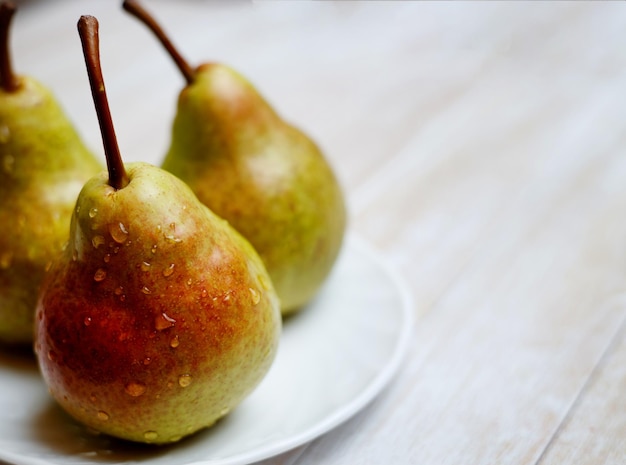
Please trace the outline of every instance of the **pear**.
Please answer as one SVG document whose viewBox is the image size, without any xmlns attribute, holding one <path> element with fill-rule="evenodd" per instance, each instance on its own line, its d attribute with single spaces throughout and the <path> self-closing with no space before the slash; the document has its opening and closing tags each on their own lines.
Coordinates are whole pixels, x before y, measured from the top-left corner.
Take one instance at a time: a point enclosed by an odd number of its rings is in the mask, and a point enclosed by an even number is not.
<svg viewBox="0 0 626 465">
<path fill-rule="evenodd" d="M 34 317 L 38 290 L 46 270 L 54 256 L 60 253 L 67 240 L 70 220 L 77 195 L 86 180 L 101 170 L 102 166 L 84 144 L 51 92 L 35 79 L 14 74 L 9 52 L 9 28 L 16 9 L 13 4 L 5 2 L 0 5 L 0 224 L 4 227 L 0 238 L 0 341 L 9 344 L 32 344 Z"/>
<path fill-rule="evenodd" d="M 88 181 L 80 192 L 72 218 L 69 246 L 54 264 L 43 285 L 37 309 L 35 349 L 43 377 L 53 397 L 73 418 L 97 431 L 131 441 L 160 444 L 173 442 L 211 425 L 232 410 L 258 385 L 270 368 L 276 353 L 282 324 L 277 296 L 262 262 L 252 246 L 229 225 L 203 205 L 184 182 L 160 168 L 139 162 L 123 165 L 115 137 L 99 62 L 98 23 L 95 17 L 82 16 L 78 25 L 92 90 L 102 132 L 108 169 Z"/>
<path fill-rule="evenodd" d="M 186 182 L 202 202 L 227 221 L 251 242 L 264 261 L 281 301 L 281 310 L 284 315 L 297 311 L 313 298 L 330 273 L 341 247 L 346 225 L 346 211 L 343 195 L 335 175 L 318 146 L 304 133 L 281 118 L 248 80 L 229 67 L 218 63 L 203 64 L 194 69 L 185 61 L 153 18 L 135 1 L 127 0 L 122 4 L 126 10 L 142 21 L 155 33 L 179 67 L 188 82 L 179 95 L 177 112 L 173 124 L 171 145 L 161 166 Z"/>
</svg>

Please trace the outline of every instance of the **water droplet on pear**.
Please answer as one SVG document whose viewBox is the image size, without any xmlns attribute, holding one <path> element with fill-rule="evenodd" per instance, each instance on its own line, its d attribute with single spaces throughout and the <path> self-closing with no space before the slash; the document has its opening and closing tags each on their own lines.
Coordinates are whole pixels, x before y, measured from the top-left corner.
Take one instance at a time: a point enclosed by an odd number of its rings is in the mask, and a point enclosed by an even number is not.
<svg viewBox="0 0 626 465">
<path fill-rule="evenodd" d="M 109 224 L 109 232 L 113 240 L 119 244 L 123 244 L 127 239 L 129 234 L 124 224 L 120 222 Z"/>
<path fill-rule="evenodd" d="M 100 282 L 106 279 L 106 272 L 104 269 L 100 268 L 95 272 L 94 277 L 94 281 L 99 282 Z"/>
<path fill-rule="evenodd" d="M 192 376 L 188 374 L 184 374 L 180 376 L 178 382 L 180 386 L 184 388 L 189 386 L 191 384 L 192 380 Z"/>
<path fill-rule="evenodd" d="M 93 247 L 97 249 L 100 246 L 104 244 L 105 244 L 105 239 L 104 237 L 100 235 L 97 235 L 93 237 L 92 242 Z"/>
<path fill-rule="evenodd" d="M 261 295 L 260 294 L 256 289 L 250 288 L 249 287 L 250 294 L 251 292 L 252 300 L 253 304 L 256 305 L 260 302 Z"/>
<path fill-rule="evenodd" d="M 133 397 L 138 397 L 144 394 L 145 393 L 147 388 L 145 384 L 140 382 L 131 382 L 125 385 L 125 389 L 126 393 Z"/>
<path fill-rule="evenodd" d="M 176 320 L 170 317 L 165 313 L 161 313 L 161 314 L 156 316 L 155 321 L 155 326 L 158 331 L 161 331 L 174 326 L 176 322 Z"/>
</svg>

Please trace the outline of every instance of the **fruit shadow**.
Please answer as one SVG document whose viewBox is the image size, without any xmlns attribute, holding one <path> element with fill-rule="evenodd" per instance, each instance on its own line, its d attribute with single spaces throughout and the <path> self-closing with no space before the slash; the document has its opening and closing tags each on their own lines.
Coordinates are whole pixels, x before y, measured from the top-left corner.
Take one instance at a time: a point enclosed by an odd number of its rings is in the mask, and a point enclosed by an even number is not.
<svg viewBox="0 0 626 465">
<path fill-rule="evenodd" d="M 165 464 L 169 463 L 167 456 L 182 448 L 187 448 L 206 440 L 213 431 L 218 429 L 229 420 L 223 419 L 212 427 L 197 433 L 172 444 L 162 445 L 145 444 L 127 441 L 92 431 L 76 421 L 51 399 L 49 403 L 33 419 L 32 429 L 35 441 L 44 445 L 56 455 L 70 457 L 82 457 L 86 463 L 131 463 L 152 462 Z"/>
</svg>

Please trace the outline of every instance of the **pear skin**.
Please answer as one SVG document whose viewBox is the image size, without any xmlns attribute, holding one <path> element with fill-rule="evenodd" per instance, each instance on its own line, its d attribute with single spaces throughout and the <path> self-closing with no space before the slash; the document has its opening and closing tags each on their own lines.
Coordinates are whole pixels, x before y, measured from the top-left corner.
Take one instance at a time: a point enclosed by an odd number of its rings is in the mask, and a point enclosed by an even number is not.
<svg viewBox="0 0 626 465">
<path fill-rule="evenodd" d="M 199 202 L 186 185 L 167 172 L 143 163 L 126 164 L 130 184 L 117 191 L 109 185 L 106 171 L 88 182 L 81 192 L 72 221 L 69 245 L 46 279 L 37 313 L 37 352 L 43 376 L 53 396 L 68 413 L 85 425 L 110 435 L 134 441 L 152 443 L 176 442 L 182 437 L 209 426 L 239 404 L 265 376 L 276 354 L 281 325 L 278 301 L 261 260 L 247 241 Z"/>
<path fill-rule="evenodd" d="M 267 102 L 245 78 L 225 65 L 210 63 L 195 68 L 189 65 L 154 18 L 135 0 L 124 0 L 123 8 L 142 22 L 154 33 L 176 64 L 187 83 L 179 96 L 177 112 L 173 125 L 171 145 L 161 166 L 187 182 L 202 202 L 227 221 L 253 244 L 263 260 L 279 295 L 283 316 L 297 311 L 312 299 L 328 276 L 340 250 L 346 226 L 346 212 L 344 200 L 338 181 L 320 150 L 308 136 L 279 117 Z"/>
<path fill-rule="evenodd" d="M 209 427 L 237 406 L 266 375 L 276 355 L 282 323 L 277 296 L 263 264 L 253 247 L 223 220 L 201 203 L 185 183 L 162 169 L 143 163 L 123 164 L 112 121 L 100 65 L 98 22 L 93 16 L 82 16 L 77 24 L 102 135 L 108 169 L 88 181 L 79 194 L 70 227 L 69 245 L 54 263 L 43 284 L 37 306 L 35 350 L 42 376 L 53 398 L 76 420 L 99 432 L 131 441 L 159 444 L 172 443 L 203 428 Z"/>
<path fill-rule="evenodd" d="M 70 220 L 77 195 L 86 181 L 103 168 L 83 143 L 50 91 L 32 78 L 20 77 L 17 90 L 8 92 L 0 88 L 0 222 L 6 230 L 0 237 L 0 341 L 15 344 L 32 344 L 35 307 L 39 286 L 52 260 L 67 242 Z"/>
<path fill-rule="evenodd" d="M 210 209 L 225 219 L 252 243 L 264 262 L 280 298 L 283 315 L 293 313 L 312 299 L 330 272 L 340 249 L 346 225 L 346 213 L 343 196 L 338 181 L 316 144 L 298 129 L 283 121 L 248 81 L 229 67 L 219 64 L 205 64 L 196 69 L 194 81 L 181 91 L 173 127 L 172 142 L 162 167 L 184 180 Z"/>
<path fill-rule="evenodd" d="M 17 7 L 9 2 L 0 2 L 0 224 L 4 227 L 0 238 L 0 342 L 7 344 L 32 344 L 35 309 L 39 287 L 46 271 L 67 242 L 69 225 L 76 198 L 84 183 L 103 168 L 86 147 L 51 92 L 35 79 L 15 74 L 10 57 L 10 27 Z"/>
</svg>

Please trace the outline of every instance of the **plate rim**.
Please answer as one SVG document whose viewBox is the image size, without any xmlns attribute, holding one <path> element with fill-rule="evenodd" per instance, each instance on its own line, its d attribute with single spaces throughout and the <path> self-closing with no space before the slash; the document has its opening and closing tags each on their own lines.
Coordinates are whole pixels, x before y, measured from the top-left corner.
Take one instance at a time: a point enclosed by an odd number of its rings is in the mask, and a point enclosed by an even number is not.
<svg viewBox="0 0 626 465">
<path fill-rule="evenodd" d="M 400 297 L 401 306 L 400 311 L 400 330 L 397 341 L 391 356 L 383 368 L 374 378 L 354 399 L 304 431 L 268 446 L 222 459 L 210 459 L 190 462 L 186 465 L 246 465 L 277 456 L 295 449 L 301 446 L 308 447 L 312 441 L 331 431 L 347 421 L 371 403 L 387 386 L 397 373 L 408 350 L 415 320 L 413 311 L 414 301 L 407 282 L 381 251 L 357 234 L 351 232 L 347 234 L 345 246 L 351 246 L 357 249 L 378 266 L 389 277 L 390 281 Z"/>
<path fill-rule="evenodd" d="M 293 434 L 264 446 L 221 458 L 193 459 L 184 465 L 247 465 L 281 455 L 302 446 L 306 448 L 311 442 L 336 428 L 346 422 L 373 401 L 387 386 L 399 370 L 408 349 L 414 329 L 415 317 L 413 310 L 414 300 L 406 280 L 382 252 L 363 238 L 352 232 L 347 232 L 341 254 L 348 253 L 346 249 L 352 249 L 372 263 L 389 279 L 389 284 L 399 299 L 398 320 L 399 330 L 393 350 L 381 369 L 376 374 L 370 382 L 366 384 L 352 400 L 337 408 L 299 433 Z M 42 457 L 18 455 L 9 451 L 2 451 L 0 455 L 0 464 L 49 465 L 53 463 Z M 103 461 L 101 465 L 115 465 L 116 462 Z M 148 463 L 141 460 L 137 463 Z"/>
</svg>

